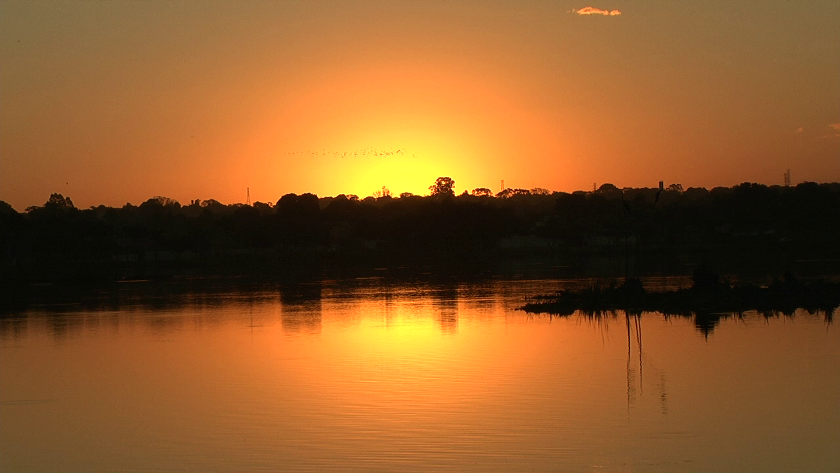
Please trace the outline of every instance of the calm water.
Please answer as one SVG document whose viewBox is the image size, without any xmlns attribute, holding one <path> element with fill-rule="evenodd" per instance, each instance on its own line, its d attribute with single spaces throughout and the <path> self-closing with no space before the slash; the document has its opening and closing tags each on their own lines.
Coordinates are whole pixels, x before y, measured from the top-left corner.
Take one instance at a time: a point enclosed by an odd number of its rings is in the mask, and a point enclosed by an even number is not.
<svg viewBox="0 0 840 473">
<path fill-rule="evenodd" d="M 549 281 L 500 281 L 483 284 L 400 286 L 368 280 L 349 283 L 324 282 L 257 292 L 183 296 L 174 302 L 137 298 L 111 309 L 48 308 L 0 321 L 0 466 L 3 472 L 56 471 L 674 471 L 840 471 L 840 329 L 822 314 L 769 317 L 754 313 L 725 318 L 708 334 L 698 329 L 693 320 L 647 313 L 638 318 L 619 315 L 600 318 L 531 316 L 513 309 L 528 296 L 556 289 Z"/>
</svg>

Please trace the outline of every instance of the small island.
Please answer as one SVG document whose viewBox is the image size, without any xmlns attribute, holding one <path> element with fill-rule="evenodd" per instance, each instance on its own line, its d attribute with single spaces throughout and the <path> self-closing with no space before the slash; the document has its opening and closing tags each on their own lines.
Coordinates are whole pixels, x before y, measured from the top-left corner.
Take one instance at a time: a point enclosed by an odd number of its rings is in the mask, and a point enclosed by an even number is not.
<svg viewBox="0 0 840 473">
<path fill-rule="evenodd" d="M 627 313 L 658 312 L 667 315 L 690 316 L 707 319 L 754 310 L 766 315 L 793 314 L 796 309 L 801 308 L 811 313 L 824 313 L 829 321 L 840 304 L 840 283 L 826 281 L 802 282 L 789 272 L 765 286 L 741 283 L 734 284 L 722 279 L 706 265 L 702 265 L 694 271 L 691 287 L 672 291 L 650 292 L 645 289 L 639 279 L 629 278 L 620 285 L 601 286 L 597 285 L 578 291 L 561 291 L 552 295 L 539 295 L 519 309 L 531 313 L 543 313 L 560 316 L 569 316 L 578 311 L 590 315 L 594 315 L 622 310 Z"/>
</svg>

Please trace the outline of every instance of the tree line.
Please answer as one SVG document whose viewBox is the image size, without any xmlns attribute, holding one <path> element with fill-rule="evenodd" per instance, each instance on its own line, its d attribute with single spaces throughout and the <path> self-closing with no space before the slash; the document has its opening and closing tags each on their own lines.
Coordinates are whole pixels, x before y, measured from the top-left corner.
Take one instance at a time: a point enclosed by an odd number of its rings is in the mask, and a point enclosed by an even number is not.
<svg viewBox="0 0 840 473">
<path fill-rule="evenodd" d="M 430 187 L 430 196 L 403 194 L 395 198 L 385 187 L 376 195 L 362 199 L 352 196 L 319 197 L 310 193 L 285 195 L 273 203 L 223 204 L 215 200 L 194 200 L 185 205 L 167 197 L 154 197 L 136 206 L 77 208 L 69 197 L 54 193 L 44 204 L 19 212 L 0 200 L 0 267 L 4 279 L 50 279 L 87 271 L 120 278 L 124 269 L 145 265 L 194 266 L 216 261 L 222 266 L 241 259 L 273 266 L 298 267 L 316 264 L 398 264 L 438 259 L 451 262 L 525 254 L 558 258 L 606 253 L 689 252 L 712 254 L 747 250 L 754 253 L 784 251 L 792 257 L 840 257 L 840 184 L 805 183 L 788 187 L 745 183 L 729 188 L 629 188 L 605 184 L 593 191 L 568 193 L 518 189 L 494 194 L 482 188 L 456 195 L 452 178 L 442 177 Z"/>
</svg>

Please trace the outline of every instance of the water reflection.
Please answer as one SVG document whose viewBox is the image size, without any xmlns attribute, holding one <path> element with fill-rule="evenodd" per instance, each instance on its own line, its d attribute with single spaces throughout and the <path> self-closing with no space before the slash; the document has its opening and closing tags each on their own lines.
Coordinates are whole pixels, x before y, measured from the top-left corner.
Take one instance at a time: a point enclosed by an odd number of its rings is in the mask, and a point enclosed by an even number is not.
<svg viewBox="0 0 840 473">
<path fill-rule="evenodd" d="M 527 297 L 540 290 L 579 287 L 592 281 L 492 281 L 484 283 L 389 283 L 377 277 L 346 281 L 320 281 L 274 284 L 242 282 L 232 285 L 216 282 L 166 284 L 146 282 L 118 285 L 110 291 L 99 288 L 73 291 L 69 288 L 38 288 L 34 297 L 19 311 L 0 315 L 0 337 L 22 338 L 28 333 L 28 317 L 37 316 L 49 326 L 54 340 L 60 342 L 85 331 L 97 331 L 102 323 L 117 331 L 127 315 L 133 324 L 144 324 L 152 332 L 162 336 L 183 330 L 187 327 L 208 327 L 225 323 L 225 317 L 218 314 L 218 309 L 233 307 L 247 308 L 252 319 L 257 306 L 262 317 L 277 315 L 287 334 L 319 334 L 323 328 L 324 303 L 328 305 L 330 313 L 340 313 L 345 323 L 354 324 L 361 316 L 381 314 L 384 325 L 391 326 L 409 308 L 433 317 L 441 333 L 457 334 L 459 330 L 459 314 L 464 310 L 479 318 L 515 308 Z M 658 314 L 666 320 L 689 318 L 698 332 L 707 339 L 724 320 L 744 318 L 744 313 L 691 312 L 683 314 Z M 817 316 L 828 325 L 832 323 L 835 311 L 797 309 L 787 312 L 775 311 L 751 312 L 751 316 L 759 315 L 766 320 Z M 593 312 L 577 311 L 569 315 L 583 317 L 598 324 L 624 316 L 620 311 Z M 642 331 L 637 313 L 627 323 L 632 323 L 634 333 Z M 189 320 L 184 320 L 184 311 L 190 312 Z M 507 307 L 499 302 L 503 301 L 512 301 Z M 266 305 L 274 308 L 266 312 Z"/>
<path fill-rule="evenodd" d="M 10 338 L 17 340 L 27 336 L 28 334 L 28 321 L 25 316 L 19 315 L 19 316 L 0 318 L 0 339 L 4 340 L 4 341 Z"/>
<path fill-rule="evenodd" d="M 459 296 L 457 288 L 452 286 L 440 289 L 435 296 L 437 304 L 437 315 L 440 326 L 441 333 L 454 334 L 458 332 L 458 312 Z"/>
<path fill-rule="evenodd" d="M 835 471 L 840 465 L 835 449 L 840 421 L 840 333 L 805 310 L 784 318 L 754 312 L 721 316 L 709 331 L 699 330 L 695 319 L 651 313 L 576 313 L 566 317 L 532 316 L 515 310 L 527 295 L 546 292 L 556 281 L 490 281 L 483 284 L 395 284 L 363 280 L 269 285 L 254 291 L 227 288 L 224 292 L 186 293 L 148 305 L 135 288 L 119 297 L 105 297 L 120 310 L 36 307 L 20 316 L 0 318 L 0 403 L 2 464 L 11 471 L 209 471 L 719 471 Z"/>
<path fill-rule="evenodd" d="M 297 333 L 316 334 L 321 332 L 322 322 L 322 311 L 321 307 L 322 293 L 321 283 L 304 284 L 284 285 L 278 287 L 279 300 L 281 305 L 281 320 L 284 331 L 293 334 Z"/>
<path fill-rule="evenodd" d="M 645 355 L 643 349 L 643 320 L 642 313 L 636 313 L 624 312 L 627 340 L 626 372 L 627 394 L 627 407 L 628 413 L 636 404 L 638 396 L 644 396 L 645 378 L 646 365 L 650 375 L 655 377 L 656 387 L 661 407 L 661 412 L 664 416 L 668 411 L 667 380 L 666 373 L 658 367 L 658 363 Z"/>
</svg>

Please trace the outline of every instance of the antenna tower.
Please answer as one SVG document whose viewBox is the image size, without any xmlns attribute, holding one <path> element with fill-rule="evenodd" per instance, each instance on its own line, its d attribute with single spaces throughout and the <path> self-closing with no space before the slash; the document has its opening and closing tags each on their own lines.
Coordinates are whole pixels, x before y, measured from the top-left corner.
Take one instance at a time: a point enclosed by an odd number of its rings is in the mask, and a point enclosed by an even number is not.
<svg viewBox="0 0 840 473">
<path fill-rule="evenodd" d="M 784 186 L 786 187 L 790 187 L 791 183 L 791 180 L 790 169 L 787 169 L 787 170 L 784 175 Z"/>
<path fill-rule="evenodd" d="M 248 186 L 246 189 L 246 205 L 250 206 L 251 205 L 250 196 L 250 189 Z"/>
<path fill-rule="evenodd" d="M 505 189 L 504 181 L 502 178 L 501 183 L 501 187 L 500 191 L 504 191 Z"/>
</svg>

